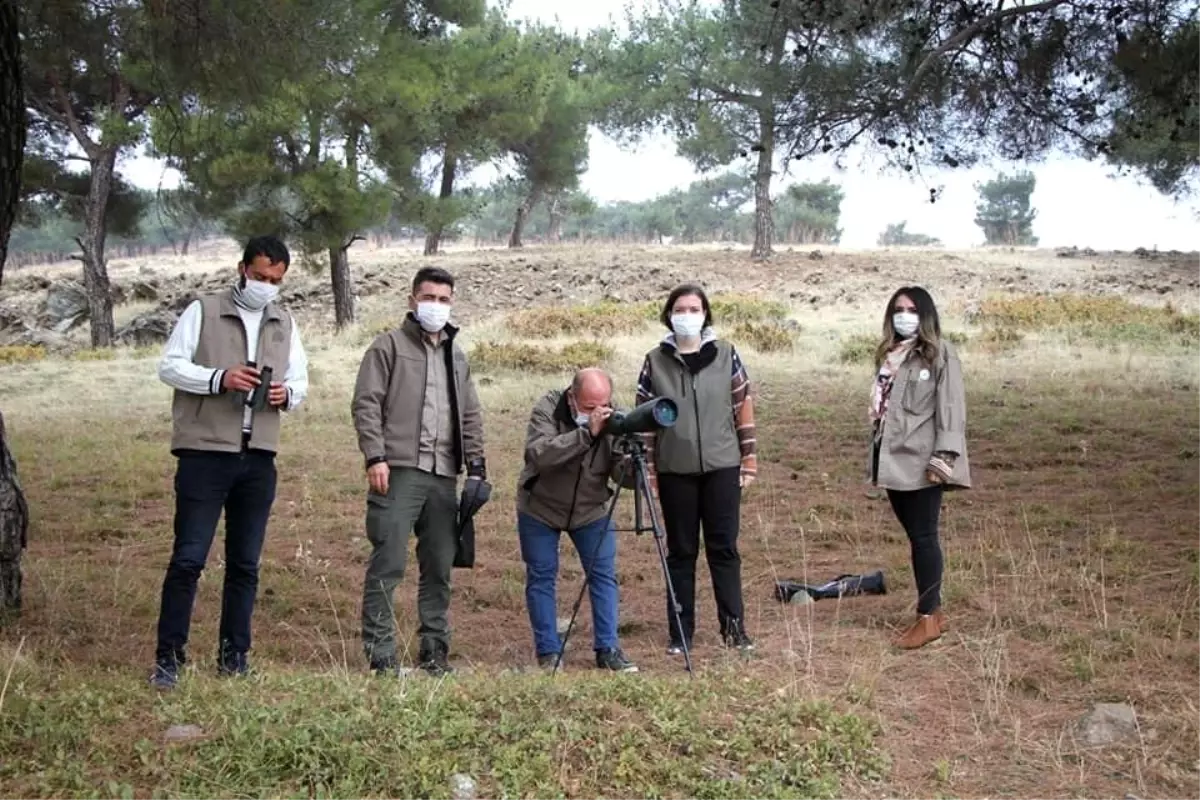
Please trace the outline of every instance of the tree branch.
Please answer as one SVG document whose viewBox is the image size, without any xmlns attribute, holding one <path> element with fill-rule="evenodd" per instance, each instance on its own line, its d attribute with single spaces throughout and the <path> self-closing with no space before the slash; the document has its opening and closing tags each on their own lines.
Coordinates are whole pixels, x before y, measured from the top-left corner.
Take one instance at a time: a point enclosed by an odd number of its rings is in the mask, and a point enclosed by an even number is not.
<svg viewBox="0 0 1200 800">
<path fill-rule="evenodd" d="M 905 104 L 915 92 L 924 76 L 932 67 L 935 61 L 950 51 L 962 45 L 966 45 L 988 27 L 1010 17 L 1045 12 L 1070 2 L 1070 0 L 1045 0 L 1041 2 L 1026 6 L 1017 6 L 997 11 L 981 18 L 952 36 L 925 57 L 914 73 L 905 92 L 904 99 Z"/>
<path fill-rule="evenodd" d="M 63 115 L 63 119 L 81 147 L 91 161 L 99 158 L 99 147 L 87 135 L 79 121 L 75 115 L 68 96 L 57 79 L 52 79 L 52 85 L 55 97 L 58 101 Z"/>
</svg>

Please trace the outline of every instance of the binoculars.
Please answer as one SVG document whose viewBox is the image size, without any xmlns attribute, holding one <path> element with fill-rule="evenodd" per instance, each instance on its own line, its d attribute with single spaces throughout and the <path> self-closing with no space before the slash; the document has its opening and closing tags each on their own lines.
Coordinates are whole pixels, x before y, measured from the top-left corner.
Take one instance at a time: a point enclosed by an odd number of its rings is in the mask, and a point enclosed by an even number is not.
<svg viewBox="0 0 1200 800">
<path fill-rule="evenodd" d="M 256 412 L 266 410 L 268 402 L 270 385 L 272 379 L 273 371 L 270 366 L 263 366 L 259 372 L 260 384 L 251 392 L 245 393 L 244 405 Z M 247 360 L 246 365 L 252 367 L 256 367 L 256 362 Z"/>
</svg>

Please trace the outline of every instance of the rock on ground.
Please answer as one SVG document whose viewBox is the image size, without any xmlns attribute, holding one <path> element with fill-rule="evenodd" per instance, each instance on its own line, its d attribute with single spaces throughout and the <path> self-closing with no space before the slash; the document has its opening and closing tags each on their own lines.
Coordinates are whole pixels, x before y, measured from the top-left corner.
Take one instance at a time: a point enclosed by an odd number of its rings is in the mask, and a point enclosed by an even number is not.
<svg viewBox="0 0 1200 800">
<path fill-rule="evenodd" d="M 1131 706 L 1121 703 L 1099 703 L 1079 721 L 1076 733 L 1076 737 L 1079 743 L 1087 747 L 1102 747 L 1112 745 L 1135 737 L 1138 729 L 1136 713 Z"/>
</svg>

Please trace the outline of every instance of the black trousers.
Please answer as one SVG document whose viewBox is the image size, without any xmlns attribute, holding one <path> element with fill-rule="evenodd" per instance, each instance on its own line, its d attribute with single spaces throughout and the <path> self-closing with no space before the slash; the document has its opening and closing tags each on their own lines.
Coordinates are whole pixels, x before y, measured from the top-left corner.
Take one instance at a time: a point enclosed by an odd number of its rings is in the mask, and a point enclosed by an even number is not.
<svg viewBox="0 0 1200 800">
<path fill-rule="evenodd" d="M 930 614 L 941 606 L 940 590 L 943 574 L 943 557 L 938 534 L 939 519 L 943 493 L 943 486 L 932 486 L 923 489 L 912 491 L 887 490 L 888 497 L 897 518 L 905 530 L 910 542 L 912 563 L 918 594 L 918 614 Z"/>
<path fill-rule="evenodd" d="M 205 565 L 222 512 L 226 515 L 225 570 L 219 631 L 219 653 L 246 653 L 251 646 L 251 618 L 256 596 L 260 559 L 276 487 L 276 471 L 273 453 L 258 451 L 232 453 L 193 451 L 179 454 L 175 483 L 176 498 L 173 551 L 162 586 L 156 659 L 184 661 L 198 579 Z"/>
<path fill-rule="evenodd" d="M 698 475 L 659 474 L 657 479 L 668 549 L 668 569 L 677 598 L 682 608 L 680 616 L 683 630 L 679 630 L 668 598 L 668 627 L 672 643 L 685 638 L 691 643 L 695 627 L 695 572 L 702 527 L 705 552 L 713 585 L 721 634 L 726 634 L 733 626 L 742 624 L 744 614 L 743 605 L 740 555 L 737 548 L 740 520 L 740 503 L 739 466 Z"/>
</svg>

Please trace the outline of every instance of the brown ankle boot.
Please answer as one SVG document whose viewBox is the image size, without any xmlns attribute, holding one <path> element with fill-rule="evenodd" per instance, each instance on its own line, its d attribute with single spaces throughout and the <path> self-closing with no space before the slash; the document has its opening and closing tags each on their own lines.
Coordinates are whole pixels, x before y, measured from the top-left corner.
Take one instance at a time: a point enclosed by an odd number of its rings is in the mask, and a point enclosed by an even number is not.
<svg viewBox="0 0 1200 800">
<path fill-rule="evenodd" d="M 934 615 L 919 615 L 916 620 L 894 643 L 896 647 L 907 650 L 919 648 L 941 637 L 942 631 L 937 620 Z"/>
<path fill-rule="evenodd" d="M 940 630 L 944 635 L 950 628 L 948 620 L 943 609 L 939 606 L 932 614 L 937 623 Z"/>
</svg>

